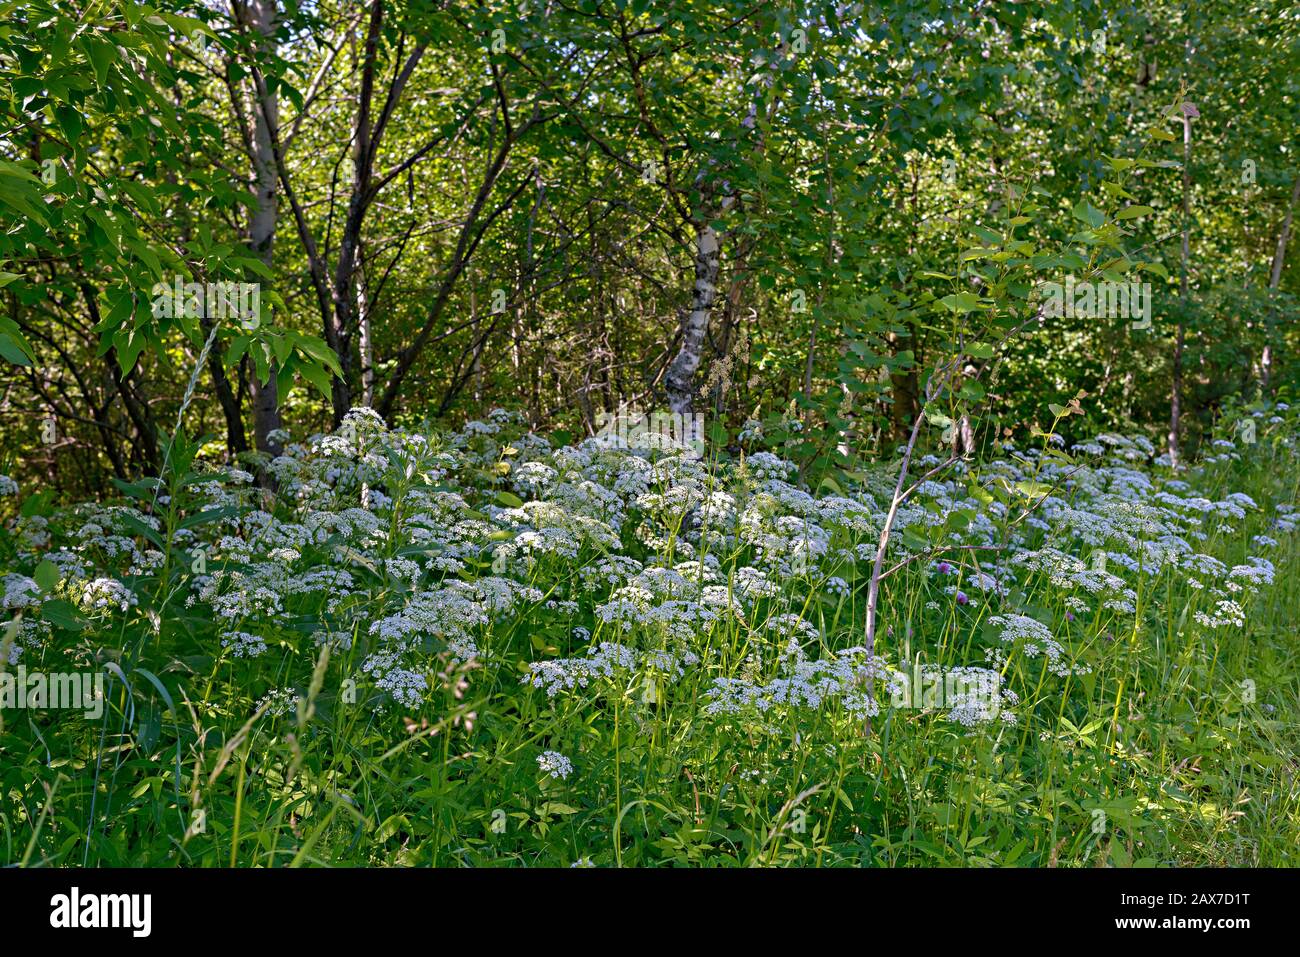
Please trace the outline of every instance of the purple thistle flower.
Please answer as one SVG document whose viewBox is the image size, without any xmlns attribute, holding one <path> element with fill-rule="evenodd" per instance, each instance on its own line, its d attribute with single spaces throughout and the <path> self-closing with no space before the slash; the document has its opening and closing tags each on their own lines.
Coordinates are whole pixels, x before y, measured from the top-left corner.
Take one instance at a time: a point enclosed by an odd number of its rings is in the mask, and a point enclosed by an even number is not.
<svg viewBox="0 0 1300 957">
<path fill-rule="evenodd" d="M 965 605 L 969 603 L 969 597 L 963 592 L 959 590 L 956 594 L 956 600 L 959 605 Z"/>
</svg>

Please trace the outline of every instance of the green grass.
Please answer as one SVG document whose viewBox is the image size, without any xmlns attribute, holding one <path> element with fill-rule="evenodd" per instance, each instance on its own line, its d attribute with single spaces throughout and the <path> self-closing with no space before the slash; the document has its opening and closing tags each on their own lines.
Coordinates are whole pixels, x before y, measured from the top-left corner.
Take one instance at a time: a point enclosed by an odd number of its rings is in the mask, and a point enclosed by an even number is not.
<svg viewBox="0 0 1300 957">
<path fill-rule="evenodd" d="M 357 587 L 292 596 L 281 615 L 252 614 L 220 629 L 202 600 L 187 608 L 194 551 L 182 517 L 202 512 L 186 454 L 170 481 L 171 504 L 159 513 L 160 564 L 126 580 L 139 600 L 127 613 L 89 610 L 68 573 L 45 591 L 44 640 L 29 642 L 21 663 L 54 671 L 113 666 L 102 720 L 67 711 L 4 710 L 0 749 L 0 860 L 29 866 L 308 866 L 312 865 L 565 866 L 584 860 L 598 866 L 1291 866 L 1300 846 L 1296 753 L 1300 711 L 1296 617 L 1300 602 L 1295 535 L 1274 531 L 1275 583 L 1243 598 L 1245 624 L 1210 629 L 1195 619 L 1217 600 L 1177 569 L 1123 576 L 1136 593 L 1136 614 L 1094 610 L 1068 620 L 1066 594 L 1043 573 L 1024 574 L 1003 598 L 969 589 L 975 552 L 951 580 L 918 560 L 885 581 L 878 652 L 897 665 L 906 653 L 940 665 L 984 665 L 991 614 L 1026 614 L 1048 625 L 1082 674 L 1053 675 L 1035 658 L 1012 649 L 1002 679 L 1019 697 L 1014 724 L 997 721 L 967 729 L 934 710 L 882 707 L 868 726 L 833 700 L 815 708 L 774 708 L 766 713 L 707 714 L 705 694 L 716 677 L 774 677 L 782 645 L 761 622 L 775 613 L 798 613 L 816 630 L 802 650 L 813 659 L 863 641 L 866 561 L 855 568 L 825 559 L 803 575 L 775 575 L 784 593 L 696 631 L 687 644 L 700 661 L 674 680 L 638 669 L 551 696 L 520 681 L 527 663 L 584 653 L 574 625 L 645 650 L 683 648 L 650 627 L 619 636 L 593 616 L 594 599 L 576 589 L 576 569 L 600 555 L 589 539 L 578 559 L 549 554 L 510 570 L 548 598 L 573 597 L 577 610 L 530 602 L 474 629 L 480 660 L 459 665 L 435 637 L 414 653 L 431 687 L 418 709 L 399 706 L 362 671 L 369 623 L 400 608 L 410 587 L 369 563 L 414 554 L 397 521 L 409 496 L 458 483 L 472 504 L 511 503 L 498 463 L 512 459 L 506 442 L 476 438 L 452 476 L 439 476 L 422 451 L 412 475 L 385 485 L 395 505 L 365 554 L 341 552 L 346 534 L 304 549 L 294 568 L 350 567 Z M 1300 485 L 1293 443 L 1277 439 L 1203 469 L 1193 483 L 1209 500 L 1244 491 L 1261 507 L 1222 529 L 1212 520 L 1196 550 L 1238 565 Z M 41 555 L 83 520 L 55 513 L 52 545 L 34 549 L 10 533 L 0 554 L 0 570 L 31 575 Z M 348 617 L 327 603 L 343 594 L 354 644 L 324 652 L 311 633 Z M 231 627 L 262 635 L 268 650 L 254 658 L 235 658 L 219 639 Z M 546 776 L 536 762 L 542 751 L 559 751 L 574 763 L 567 779 Z M 734 543 L 718 556 L 725 571 L 753 560 L 752 549 Z M 224 515 L 189 526 L 200 539 L 216 543 Z M 649 560 L 655 550 L 633 541 L 627 521 L 618 548 Z M 262 700 L 274 689 L 293 689 L 300 701 L 283 709 Z M 950 580 L 971 591 L 972 604 L 959 606 L 943 588 Z M 846 578 L 852 590 L 841 597 L 824 585 L 830 574 Z M 491 575 L 489 551 L 461 577 Z M 215 547 L 207 559 L 213 569 L 239 566 Z M 1007 523 L 1030 507 L 1010 492 Z M 922 545 L 897 541 L 888 564 Z M 866 531 L 835 545 L 875 544 Z M 883 468 L 865 487 L 885 487 Z"/>
</svg>

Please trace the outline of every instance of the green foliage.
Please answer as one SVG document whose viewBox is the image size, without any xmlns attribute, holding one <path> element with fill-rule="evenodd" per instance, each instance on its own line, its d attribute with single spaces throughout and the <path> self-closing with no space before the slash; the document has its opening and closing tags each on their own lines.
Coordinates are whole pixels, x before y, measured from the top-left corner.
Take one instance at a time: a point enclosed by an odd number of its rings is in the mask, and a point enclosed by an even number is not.
<svg viewBox="0 0 1300 957">
<path fill-rule="evenodd" d="M 253 447 L 274 454 L 267 428 L 324 426 L 367 395 L 390 417 L 442 417 L 491 398 L 526 407 L 534 424 L 590 433 L 598 414 L 634 400 L 654 405 L 695 280 L 695 230 L 712 224 L 721 242 L 718 289 L 695 383 L 697 408 L 735 435 L 750 421 L 801 423 L 795 455 L 808 477 L 849 470 L 905 440 L 937 362 L 974 342 L 996 350 L 970 359 L 993 374 L 954 388 L 990 422 L 1026 427 L 1046 402 L 1091 395 L 1089 426 L 1165 430 L 1176 329 L 1185 329 L 1184 444 L 1195 449 L 1229 391 L 1272 393 L 1293 380 L 1294 268 L 1269 275 L 1297 174 L 1287 138 L 1295 126 L 1295 23 L 1269 2 L 1239 18 L 1222 4 L 1144 8 L 1049 4 L 936 7 L 928 2 L 765 7 L 720 0 L 568 6 L 398 3 L 280 5 L 265 1 L 277 18 L 268 31 L 200 4 L 99 5 L 79 16 L 59 3 L 7 4 L 0 38 L 9 120 L 0 157 L 0 379 L 13 384 L 6 452 L 43 460 L 60 488 L 86 490 L 159 467 L 158 435 L 212 326 L 216 334 L 192 412 L 233 458 Z M 1086 269 L 1154 285 L 1150 328 L 1070 316 L 1006 335 L 1036 284 Z M 257 326 L 150 310 L 155 283 L 261 282 L 263 311 Z M 248 246 L 258 191 L 256 127 L 262 96 L 279 103 L 273 148 L 273 252 Z M 1181 295 L 1181 117 L 1192 110 L 1189 295 Z M 269 378 L 278 388 L 254 441 L 243 434 Z M 368 124 L 371 155 L 355 155 L 359 124 Z M 36 425 L 53 416 L 58 440 L 43 441 Z"/>
<path fill-rule="evenodd" d="M 1300 28 L 1289 3 L 812 3 L 755 4 L 733 0 L 436 3 L 420 0 L 0 4 L 0 504 L 14 475 L 23 490 L 0 535 L 8 644 L 108 676 L 98 723 L 6 713 L 0 731 L 0 858 L 22 864 L 597 863 L 601 864 L 1289 864 L 1295 840 L 1294 544 L 1278 546 L 1278 586 L 1258 598 L 1243 632 L 1204 625 L 1211 596 L 1169 572 L 1141 584 L 1135 617 L 1079 620 L 1044 573 L 983 603 L 954 605 L 927 559 L 989 525 L 1010 536 L 1045 533 L 1033 517 L 1096 435 L 1117 431 L 1163 492 L 1191 479 L 1212 501 L 1243 491 L 1270 509 L 1295 503 L 1293 429 L 1284 404 L 1300 394 L 1300 291 L 1292 235 L 1299 196 Z M 406 714 L 364 664 L 379 649 L 368 625 L 418 590 L 404 563 L 463 584 L 489 578 L 553 529 L 500 518 L 539 507 L 519 465 L 544 458 L 537 436 L 468 428 L 441 445 L 446 424 L 499 405 L 521 409 L 529 427 L 577 445 L 614 411 L 667 401 L 704 416 L 711 487 L 737 489 L 768 449 L 792 464 L 788 494 L 869 502 L 870 522 L 837 544 L 873 559 L 900 447 L 914 450 L 920 492 L 888 546 L 880 648 L 948 667 L 978 665 L 993 609 L 1050 622 L 1090 673 L 1051 677 L 1019 658 L 1006 674 L 1023 696 L 1023 725 L 968 733 L 932 713 L 892 712 L 870 730 L 832 710 L 721 722 L 702 710 L 713 677 L 745 678 L 751 652 L 772 678 L 775 653 L 743 618 L 707 633 L 705 668 L 674 685 L 644 668 L 555 703 L 517 681 L 522 668 L 578 651 L 574 624 L 546 601 L 578 600 L 583 630 L 600 629 L 577 579 L 579 564 L 616 554 L 673 567 L 700 513 L 677 513 L 639 539 L 612 525 L 574 553 L 525 565 L 544 601 L 491 622 L 482 669 L 466 665 L 443 633 L 417 648 L 429 696 Z M 818 653 L 851 649 L 866 628 L 866 573 L 779 568 L 781 601 L 816 625 Z M 284 567 L 310 584 L 344 571 L 352 584 L 254 595 L 236 627 L 194 604 L 196 582 Z M 459 497 L 473 556 L 402 536 L 401 520 Z M 1235 567 L 1270 526 L 1254 511 L 1230 531 L 1206 527 L 1205 555 Z M 318 521 L 298 551 L 244 550 L 260 526 Z M 225 283 L 258 290 L 256 313 L 211 308 Z M 575 757 L 573 777 L 554 777 L 536 762 L 551 750 Z M 334 456 L 341 468 L 294 485 L 292 468 Z M 1269 689 L 1271 712 L 1232 693 L 1244 679 Z M 1155 446 L 1205 463 L 1174 476 Z M 717 558 L 732 570 L 760 557 L 735 543 Z M 968 506 L 953 508 L 931 493 L 941 481 Z M 291 608 L 269 625 L 258 617 L 285 596 Z M 665 387 L 685 367 L 689 396 Z"/>
<path fill-rule="evenodd" d="M 654 454 L 661 477 L 628 510 L 621 533 L 608 539 L 575 496 L 537 498 L 537 464 L 590 461 L 586 474 L 628 475 L 629 452 L 568 449 L 557 455 L 495 418 L 445 438 L 387 431 L 357 416 L 312 452 L 293 447 L 281 476 L 315 492 L 267 497 L 242 474 L 204 469 L 184 435 L 170 443 L 166 482 L 121 483 L 122 505 L 30 510 L 0 549 L 0 580 L 14 615 L 0 649 L 0 684 L 13 677 L 12 648 L 26 672 L 99 671 L 106 682 L 97 708 L 0 710 L 0 856 L 7 864 L 141 866 L 477 865 L 770 866 L 1291 865 L 1300 829 L 1289 765 L 1296 755 L 1296 652 L 1289 623 L 1296 596 L 1296 418 L 1258 407 L 1222 426 L 1228 449 L 1189 472 L 1190 491 L 1145 464 L 1150 444 L 1104 435 L 1095 449 L 1014 451 L 917 498 L 891 552 L 884 653 L 894 674 L 985 664 L 998 670 L 1004 715 L 954 721 L 959 706 L 916 683 L 913 698 L 862 671 L 881 709 L 865 726 L 834 677 L 794 681 L 763 707 L 714 708 L 720 683 L 760 689 L 792 661 L 858 661 L 867 563 L 844 559 L 874 540 L 882 473 L 822 488 L 830 548 L 793 567 L 773 556 L 800 543 L 774 532 L 731 539 L 692 534 L 673 504 L 693 487 L 729 489 L 751 523 L 777 522 L 782 509 L 760 477 L 790 473 L 774 456 L 694 464 Z M 697 542 L 737 611 L 699 618 L 684 638 L 668 610 L 695 604 L 657 595 L 660 617 L 625 618 L 601 561 L 639 559 L 664 582 Z M 435 595 L 460 601 L 480 585 L 499 598 L 483 621 L 449 618 L 403 647 L 381 636 Z M 1127 568 L 1116 548 L 1152 556 L 1157 525 L 1173 521 L 1203 539 L 1155 573 Z M 562 676 L 609 640 L 640 658 L 565 684 Z M 952 548 L 986 535 L 1015 546 L 1028 563 Z M 522 550 L 527 515 L 548 516 L 551 545 Z M 1232 622 L 1215 590 L 1235 581 L 1241 620 Z M 1098 567 L 1089 539 L 1102 530 L 1113 565 Z M 393 679 L 394 651 L 422 684 Z M 759 570 L 770 569 L 771 590 L 746 596 Z M 1056 651 L 1022 623 L 1048 628 Z M 1132 498 L 1138 476 L 1154 486 Z M 1277 574 L 1259 573 L 1261 551 Z M 1029 520 L 1053 515 L 1041 533 Z"/>
</svg>

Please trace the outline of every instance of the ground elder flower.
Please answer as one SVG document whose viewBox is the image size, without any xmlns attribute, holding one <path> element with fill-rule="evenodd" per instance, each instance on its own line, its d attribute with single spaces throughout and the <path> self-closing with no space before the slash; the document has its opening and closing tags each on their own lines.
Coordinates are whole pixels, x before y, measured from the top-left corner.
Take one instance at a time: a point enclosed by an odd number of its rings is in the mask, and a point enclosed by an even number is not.
<svg viewBox="0 0 1300 957">
<path fill-rule="evenodd" d="M 557 779 L 566 779 L 573 770 L 573 765 L 567 757 L 555 751 L 546 751 L 537 757 L 537 762 L 540 770 L 551 777 Z"/>
<path fill-rule="evenodd" d="M 273 717 L 277 717 L 296 712 L 299 703 L 302 699 L 300 695 L 292 689 L 274 689 L 257 702 L 258 711 L 265 706 L 267 714 Z"/>
<path fill-rule="evenodd" d="M 3 577 L 4 590 L 3 599 L 3 608 L 8 609 L 15 609 L 33 606 L 40 604 L 42 593 L 40 586 L 32 579 L 18 574 L 8 574 Z"/>
<path fill-rule="evenodd" d="M 762 714 L 781 707 L 817 710 L 834 699 L 853 718 L 860 720 L 879 714 L 879 704 L 872 692 L 873 683 L 881 678 L 888 681 L 892 690 L 894 677 L 881 659 L 867 656 L 864 648 L 848 648 L 826 659 L 810 660 L 805 658 L 797 643 L 792 642 L 789 649 L 792 653 L 783 659 L 780 675 L 763 684 L 746 678 L 717 677 L 705 695 L 709 702 L 704 708 L 706 714 L 735 714 L 751 710 Z"/>
<path fill-rule="evenodd" d="M 1228 589 L 1242 588 L 1251 593 L 1255 593 L 1262 587 L 1274 584 L 1275 569 L 1272 563 L 1265 559 L 1257 557 L 1249 557 L 1249 564 L 1234 566 L 1228 574 Z"/>
<path fill-rule="evenodd" d="M 771 478 L 784 479 L 796 468 L 792 464 L 769 452 L 755 452 L 746 458 L 745 463 L 748 469 L 755 478 L 762 480 Z"/>
<path fill-rule="evenodd" d="M 114 579 L 102 577 L 75 585 L 73 589 L 78 606 L 87 612 L 112 609 L 125 611 L 138 603 L 138 599 L 124 584 Z"/>
<path fill-rule="evenodd" d="M 732 583 L 734 592 L 738 593 L 747 601 L 753 601 L 762 598 L 774 597 L 780 594 L 780 589 L 776 584 L 769 580 L 763 571 L 751 566 L 743 566 L 734 570 Z"/>
<path fill-rule="evenodd" d="M 946 667 L 937 665 L 924 665 L 915 668 L 910 678 L 914 686 L 904 688 L 903 693 L 895 695 L 894 706 L 903 706 L 947 709 L 946 718 L 969 728 L 990 723 L 1000 718 L 1003 723 L 1016 724 L 1016 715 L 1008 709 L 1018 703 L 1019 698 L 1013 691 L 1002 686 L 1002 676 L 998 670 L 971 666 Z"/>
<path fill-rule="evenodd" d="M 530 663 L 522 681 L 536 688 L 545 688 L 547 695 L 552 698 L 563 689 L 586 688 L 594 679 L 611 677 L 617 669 L 631 670 L 636 667 L 637 653 L 632 649 L 617 643 L 603 642 L 597 648 L 592 650 L 585 657 L 565 658 Z"/>
<path fill-rule="evenodd" d="M 736 463 L 581 443 L 558 449 L 497 411 L 444 439 L 391 429 L 370 410 L 352 412 L 334 434 L 291 443 L 268 466 L 277 488 L 258 488 L 251 473 L 229 469 L 186 487 L 185 509 L 228 509 L 221 518 L 172 532 L 180 572 L 203 551 L 208 571 L 189 575 L 175 602 L 212 621 L 226 659 L 259 657 L 276 643 L 259 704 L 271 715 L 292 714 L 299 696 L 286 682 L 305 679 L 322 645 L 343 658 L 376 710 L 423 708 L 435 687 L 461 698 L 446 675 L 474 661 L 498 688 L 522 648 L 564 646 L 526 665 L 519 681 L 552 704 L 547 721 L 605 722 L 611 697 L 649 693 L 677 709 L 699 708 L 736 748 L 786 735 L 834 758 L 837 744 L 824 740 L 874 713 L 900 688 L 901 674 L 860 648 L 837 650 L 851 624 L 825 609 L 851 597 L 872 564 L 896 478 L 887 462 L 855 474 L 828 496 L 800 484 L 796 466 L 772 452 L 756 451 Z M 981 666 L 929 665 L 964 682 L 955 696 L 926 708 L 932 717 L 975 730 L 1015 721 L 1015 698 L 1001 677 L 1033 690 L 1042 676 L 1086 673 L 1069 642 L 1091 661 L 1114 652 L 1113 634 L 1143 622 L 1111 623 L 1114 613 L 1134 615 L 1139 579 L 1148 611 L 1164 619 L 1165 580 L 1192 603 L 1198 628 L 1243 627 L 1250 597 L 1274 584 L 1278 571 L 1269 560 L 1236 551 L 1249 536 L 1257 553 L 1273 548 L 1300 524 L 1296 506 L 1264 501 L 1258 525 L 1245 523 L 1260 508 L 1249 495 L 1223 492 L 1193 465 L 1177 481 L 1149 468 L 1156 452 L 1149 441 L 1106 435 L 1076 447 L 1081 460 L 1066 462 L 1005 446 L 1003 459 L 930 474 L 898 511 L 886 566 L 916 555 L 901 533 L 918 529 L 937 551 L 904 570 L 904 594 L 919 595 L 917 631 L 899 639 L 938 644 L 952 614 L 970 624 L 981 606 L 996 611 Z M 132 605 L 131 587 L 153 595 L 162 557 L 136 524 L 160 530 L 152 510 L 87 505 L 55 516 L 13 518 L 14 556 L 0 577 L 5 610 L 26 613 L 10 655 L 45 661 L 56 646 L 52 627 L 31 612 L 47 597 L 28 573 L 46 557 L 60 570 L 58 592 L 103 613 Z M 1054 489 L 1026 516 L 1019 505 L 980 499 L 977 488 L 1031 480 Z M 790 751 L 733 755 L 746 780 L 763 783 Z M 540 777 L 563 781 L 573 772 L 570 759 L 550 750 L 537 759 Z M 1008 609 L 1045 608 L 1049 625 Z M 881 612 L 901 628 L 897 594 Z M 929 454 L 916 460 L 919 474 L 945 461 Z M 992 547 L 979 555 L 937 550 Z M 627 715 L 646 728 L 644 707 Z M 1035 709 L 1054 707 L 1034 692 Z M 16 491 L 0 476 L 0 496 Z"/>
<path fill-rule="evenodd" d="M 265 639 L 260 636 L 239 631 L 225 633 L 221 641 L 222 647 L 231 650 L 233 657 L 240 658 L 251 658 L 258 657 L 267 650 Z"/>
<path fill-rule="evenodd" d="M 397 654 L 390 652 L 378 652 L 367 657 L 362 666 L 362 671 L 371 676 L 377 689 L 391 696 L 395 702 L 407 709 L 413 710 L 420 707 L 424 700 L 424 692 L 428 690 L 428 682 L 424 675 L 402 665 Z"/>
<path fill-rule="evenodd" d="M 1053 636 L 1048 627 L 1032 617 L 1021 615 L 994 615 L 987 622 L 999 630 L 999 638 L 1003 644 L 1015 646 L 1028 658 L 1043 656 L 1047 663 L 1048 670 L 1059 676 L 1088 673 L 1091 669 L 1085 665 L 1071 665 L 1065 661 L 1065 649 Z"/>
<path fill-rule="evenodd" d="M 1234 627 L 1239 628 L 1245 625 L 1245 611 L 1236 601 L 1226 599 L 1218 601 L 1211 612 L 1198 611 L 1194 615 L 1194 620 L 1205 627 L 1215 629 L 1226 627 Z"/>
</svg>

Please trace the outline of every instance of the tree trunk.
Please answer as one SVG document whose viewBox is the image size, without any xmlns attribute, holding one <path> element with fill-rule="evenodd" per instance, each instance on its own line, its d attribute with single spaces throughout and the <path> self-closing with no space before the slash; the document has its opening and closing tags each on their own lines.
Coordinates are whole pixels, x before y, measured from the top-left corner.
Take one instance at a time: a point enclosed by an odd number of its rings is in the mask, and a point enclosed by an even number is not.
<svg viewBox="0 0 1300 957">
<path fill-rule="evenodd" d="M 708 328 L 711 309 L 716 296 L 716 286 L 719 268 L 719 241 L 715 230 L 707 224 L 697 230 L 697 251 L 695 259 L 695 278 L 692 307 L 683 324 L 681 345 L 669 368 L 665 381 L 665 386 L 670 412 L 688 414 L 693 411 L 694 378 L 701 362 L 701 355 Z"/>
<path fill-rule="evenodd" d="M 1168 451 L 1172 467 L 1176 469 L 1179 465 L 1182 400 L 1183 396 L 1183 358 L 1185 339 L 1185 317 L 1189 299 L 1190 219 L 1190 199 L 1191 117 L 1184 108 L 1182 115 L 1183 129 L 1183 150 L 1182 203 L 1183 223 L 1181 245 L 1181 264 L 1180 293 L 1183 312 L 1177 324 L 1172 367 L 1171 388 L 1170 427 L 1168 437 Z"/>
<path fill-rule="evenodd" d="M 1272 262 L 1269 285 L 1270 290 L 1279 288 L 1283 269 L 1286 249 L 1289 241 L 1296 206 L 1300 201 L 1300 171 L 1298 171 L 1295 180 L 1288 207 L 1279 234 L 1278 242 Z"/>
<path fill-rule="evenodd" d="M 905 337 L 890 333 L 888 339 L 894 358 L 904 351 L 912 351 L 912 363 L 907 369 L 889 371 L 890 387 L 893 401 L 890 407 L 891 433 L 891 443 L 901 444 L 906 441 L 919 410 L 920 386 L 916 370 L 917 358 L 916 332 L 910 320 L 905 323 L 909 331 Z"/>
<path fill-rule="evenodd" d="M 372 407 L 374 400 L 373 333 L 371 324 L 370 305 L 366 287 L 362 251 L 359 244 L 358 252 L 356 286 L 356 302 L 361 368 L 361 379 L 364 407 Z"/>
<path fill-rule="evenodd" d="M 278 94 L 269 88 L 253 93 L 260 101 L 254 113 L 253 161 L 256 203 L 249 223 L 249 243 L 254 254 L 270 268 L 273 261 L 273 244 L 277 221 L 277 173 L 273 150 L 271 130 L 278 121 Z M 271 363 L 266 383 L 259 382 L 255 368 L 247 379 L 253 411 L 255 444 L 258 450 L 277 457 L 282 451 L 281 444 L 272 437 L 282 426 L 275 367 Z M 252 0 L 249 6 L 252 27 L 259 36 L 259 57 L 272 52 L 278 15 L 277 0 Z"/>
</svg>

